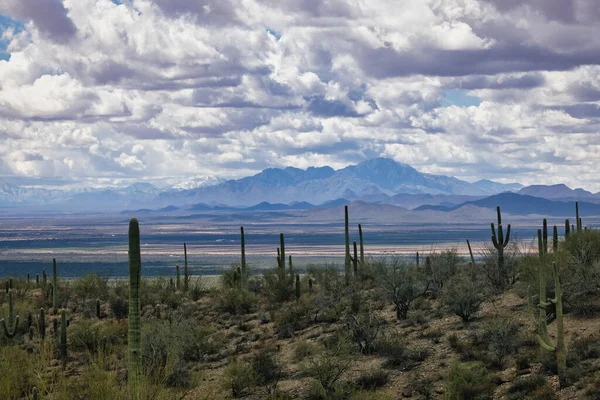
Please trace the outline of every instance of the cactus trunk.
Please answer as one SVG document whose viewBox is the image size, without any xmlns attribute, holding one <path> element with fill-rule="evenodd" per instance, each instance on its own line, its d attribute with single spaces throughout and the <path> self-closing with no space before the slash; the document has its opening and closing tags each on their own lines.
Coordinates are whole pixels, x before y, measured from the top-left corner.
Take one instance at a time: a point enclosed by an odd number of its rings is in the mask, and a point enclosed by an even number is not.
<svg viewBox="0 0 600 400">
<path fill-rule="evenodd" d="M 245 240 L 244 229 L 243 227 L 244 226 L 240 227 L 241 239 L 241 282 L 242 288 L 245 288 L 247 283 L 248 275 L 246 263 L 245 246 Z"/>
<path fill-rule="evenodd" d="M 184 274 L 183 291 L 186 292 L 188 288 L 189 280 L 188 264 L 187 249 L 186 243 L 184 243 Z"/>
<path fill-rule="evenodd" d="M 360 264 L 361 268 L 363 268 L 365 263 L 364 255 L 364 251 L 363 236 L 361 224 L 358 224 L 359 234 L 360 254 Z"/>
<path fill-rule="evenodd" d="M 352 258 L 354 273 L 354 279 L 358 279 L 358 260 L 357 245 L 356 241 L 353 241 L 353 247 L 354 257 Z"/>
<path fill-rule="evenodd" d="M 65 309 L 62 309 L 61 316 L 60 339 L 60 353 L 63 369 L 65 369 L 67 362 L 67 322 L 66 313 Z"/>
<path fill-rule="evenodd" d="M 467 243 L 470 256 L 471 262 L 474 266 L 475 265 L 475 261 L 472 250 L 469 240 L 467 239 L 466 241 Z"/>
<path fill-rule="evenodd" d="M 19 322 L 19 316 L 14 316 L 14 310 L 12 290 L 9 290 L 8 295 L 8 304 L 9 308 L 8 323 L 4 318 L 0 320 L 0 323 L 7 338 L 12 338 L 16 335 Z"/>
<path fill-rule="evenodd" d="M 137 400 L 138 395 L 137 388 L 139 377 L 141 370 L 141 340 L 140 317 L 140 290 L 141 268 L 140 234 L 138 220 L 132 217 L 129 227 L 129 309 L 128 325 L 129 323 L 128 338 L 129 375 L 130 399 Z"/>
<path fill-rule="evenodd" d="M 556 225 L 554 225 L 553 228 L 553 253 L 556 253 L 558 250 L 558 242 L 559 244 L 558 235 L 558 229 Z"/>
<path fill-rule="evenodd" d="M 57 273 L 56 260 L 57 259 L 53 258 L 53 276 L 52 280 L 53 288 L 52 298 L 53 308 L 53 314 L 56 315 L 58 314 L 57 293 L 58 291 L 57 282 Z"/>
<path fill-rule="evenodd" d="M 346 204 L 345 209 L 345 260 L 344 264 L 345 270 L 345 275 L 346 285 L 349 285 L 350 281 L 351 259 L 350 249 L 349 228 L 349 224 L 348 207 Z"/>
</svg>

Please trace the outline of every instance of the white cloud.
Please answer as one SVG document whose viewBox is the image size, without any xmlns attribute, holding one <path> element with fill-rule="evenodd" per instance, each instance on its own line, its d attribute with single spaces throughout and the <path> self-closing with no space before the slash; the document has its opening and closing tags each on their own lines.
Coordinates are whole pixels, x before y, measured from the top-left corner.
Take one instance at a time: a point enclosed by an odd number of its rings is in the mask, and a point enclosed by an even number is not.
<svg viewBox="0 0 600 400">
<path fill-rule="evenodd" d="M 376 156 L 388 156 L 428 172 L 442 172 L 472 179 L 491 178 L 528 183 L 558 181 L 599 191 L 595 158 L 600 144 L 600 30 L 594 22 L 592 0 L 580 0 L 558 13 L 536 0 L 515 8 L 497 0 L 406 0 L 305 2 L 261 0 L 243 1 L 143 0 L 117 5 L 109 0 L 51 0 L 43 13 L 35 8 L 37 2 L 8 0 L 0 5 L 0 11 L 24 22 L 24 31 L 8 29 L 1 33 L 11 58 L 0 62 L 0 151 L 2 170 L 17 176 L 62 177 L 94 185 L 130 180 L 180 181 L 196 176 L 242 176 L 270 166 L 330 165 L 337 168 Z M 440 106 L 448 90 L 462 90 L 482 100 L 478 107 Z"/>
</svg>

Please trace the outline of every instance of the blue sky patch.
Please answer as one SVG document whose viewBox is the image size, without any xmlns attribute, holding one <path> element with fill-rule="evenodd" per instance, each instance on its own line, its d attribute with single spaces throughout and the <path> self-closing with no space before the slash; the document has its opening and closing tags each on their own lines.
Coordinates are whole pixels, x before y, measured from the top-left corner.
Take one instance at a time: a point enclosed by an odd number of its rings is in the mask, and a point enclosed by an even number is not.
<svg viewBox="0 0 600 400">
<path fill-rule="evenodd" d="M 276 40 L 280 40 L 281 36 L 280 34 L 273 30 L 269 28 L 267 28 L 266 32 L 276 38 Z"/>
<path fill-rule="evenodd" d="M 479 106 L 481 103 L 481 99 L 477 97 L 469 95 L 467 90 L 447 90 L 443 92 L 443 98 L 441 103 L 442 107 L 456 106 L 460 107 Z"/>
<path fill-rule="evenodd" d="M 16 32 L 21 32 L 24 28 L 24 23 L 21 21 L 15 20 L 9 17 L 4 15 L 0 15 L 0 37 L 4 31 L 13 28 Z M 9 41 L 0 39 L 0 60 L 10 60 L 10 53 L 7 52 L 7 48 Z"/>
</svg>

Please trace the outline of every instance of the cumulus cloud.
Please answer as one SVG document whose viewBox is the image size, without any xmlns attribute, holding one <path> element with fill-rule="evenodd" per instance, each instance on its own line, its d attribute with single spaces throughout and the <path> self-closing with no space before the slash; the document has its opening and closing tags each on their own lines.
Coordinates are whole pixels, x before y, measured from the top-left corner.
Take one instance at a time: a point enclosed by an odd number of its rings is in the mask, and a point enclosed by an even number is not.
<svg viewBox="0 0 600 400">
<path fill-rule="evenodd" d="M 87 185 L 143 180 L 161 182 L 208 175 L 239 177 L 268 167 L 326 165 L 338 168 L 377 156 L 391 157 L 426 172 L 451 174 L 467 179 L 491 178 L 507 182 L 544 183 L 562 182 L 599 191 L 596 156 L 600 142 L 600 5 L 595 0 L 455 0 L 299 1 L 249 0 L 244 2 L 205 0 L 47 0 L 7 0 L 0 3 L 0 13 L 22 22 L 22 29 L 4 28 L 0 51 L 10 53 L 10 60 L 0 62 L 0 172 L 6 178 L 65 180 Z M 478 101 L 461 105 L 447 95 L 453 91 Z"/>
</svg>

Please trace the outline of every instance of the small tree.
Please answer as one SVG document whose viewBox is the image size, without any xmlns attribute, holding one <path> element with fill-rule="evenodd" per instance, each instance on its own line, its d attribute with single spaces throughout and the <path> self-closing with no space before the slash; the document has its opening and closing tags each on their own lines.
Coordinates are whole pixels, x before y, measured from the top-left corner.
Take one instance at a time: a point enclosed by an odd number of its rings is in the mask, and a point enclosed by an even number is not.
<svg viewBox="0 0 600 400">
<path fill-rule="evenodd" d="M 485 287 L 480 282 L 472 271 L 465 271 L 456 275 L 450 279 L 444 289 L 443 296 L 443 301 L 450 311 L 457 315 L 465 322 L 470 321 L 475 313 L 479 310 L 480 306 L 485 299 Z"/>
<path fill-rule="evenodd" d="M 429 282 L 424 276 L 422 272 L 416 266 L 401 262 L 399 258 L 394 258 L 389 266 L 384 262 L 379 263 L 379 269 L 376 273 L 378 284 L 384 296 L 395 306 L 397 318 L 402 320 L 406 318 L 412 302 L 426 293 L 429 287 Z"/>
</svg>

